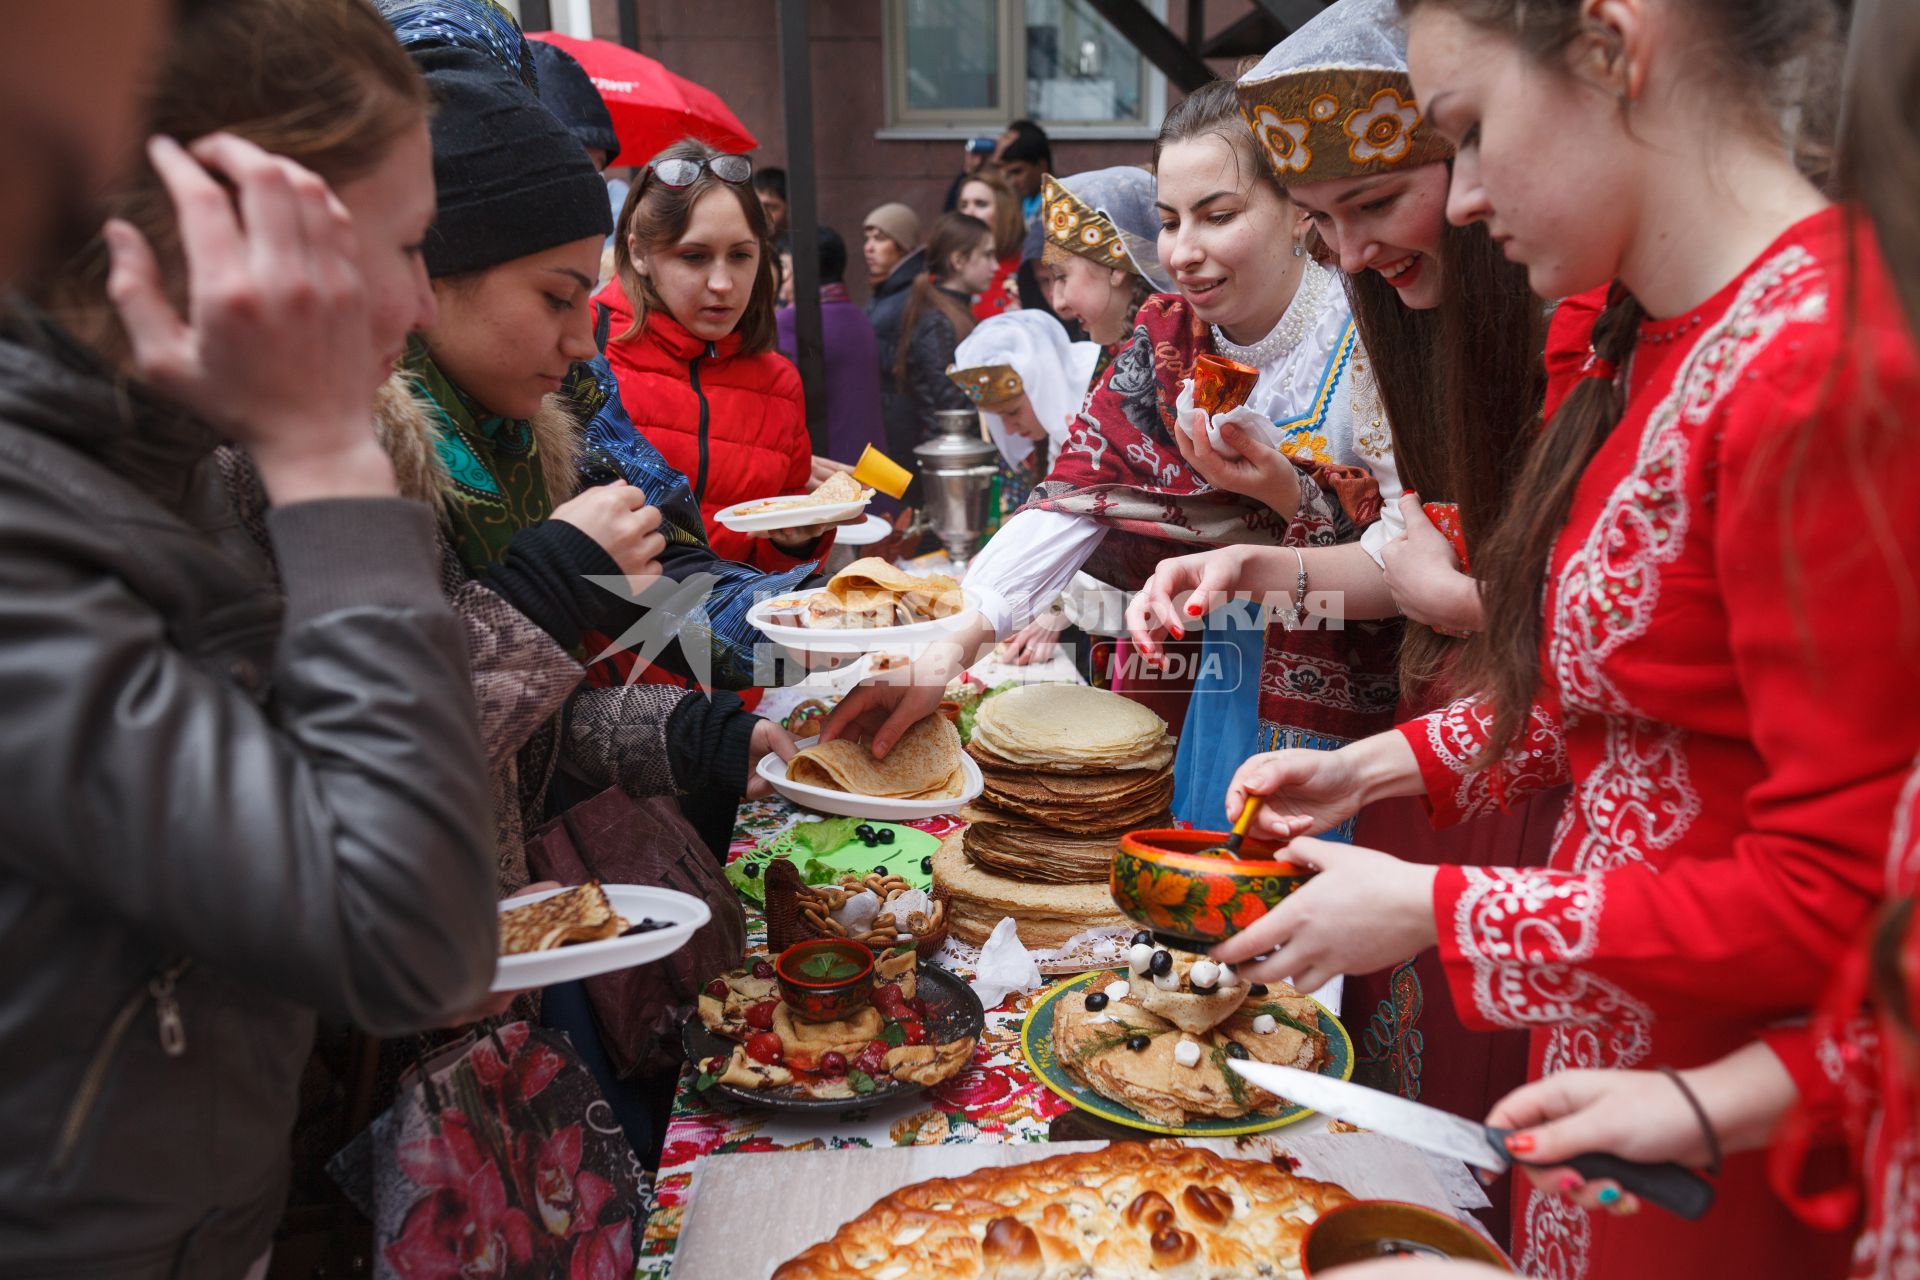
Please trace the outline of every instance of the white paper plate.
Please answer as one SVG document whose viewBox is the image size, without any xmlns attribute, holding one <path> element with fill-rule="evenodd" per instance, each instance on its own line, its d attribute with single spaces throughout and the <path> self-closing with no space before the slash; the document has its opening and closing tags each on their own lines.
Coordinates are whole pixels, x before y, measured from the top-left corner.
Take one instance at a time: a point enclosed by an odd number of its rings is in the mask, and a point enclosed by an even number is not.
<svg viewBox="0 0 1920 1280">
<path fill-rule="evenodd" d="M 645 918 L 667 923 L 669 927 L 632 936 L 575 944 L 541 952 L 499 957 L 492 992 L 502 992 L 536 988 L 620 970 L 661 959 L 679 950 L 711 916 L 706 903 L 685 893 L 649 886 L 604 884 L 603 888 L 613 908 L 631 924 Z M 499 904 L 502 911 L 535 902 L 563 891 L 558 889 L 504 900 Z"/>
<path fill-rule="evenodd" d="M 828 505 L 781 508 L 743 514 L 742 509 L 770 501 L 787 501 L 801 499 L 807 495 L 784 495 L 776 498 L 757 499 L 735 504 L 716 513 L 714 518 L 727 529 L 742 533 L 762 532 L 830 523 L 853 518 L 865 510 L 868 499 Z"/>
<path fill-rule="evenodd" d="M 955 812 L 978 796 L 984 787 L 983 779 L 977 764 L 969 757 L 962 757 L 965 784 L 959 796 L 945 799 L 911 800 L 866 796 L 794 782 L 787 778 L 787 764 L 773 752 L 769 752 L 759 761 L 758 772 L 783 798 L 802 808 L 834 815 L 892 821 L 911 821 Z M 803 750 L 819 741 L 816 736 L 799 741 L 796 746 Z"/>
<path fill-rule="evenodd" d="M 866 546 L 882 541 L 894 531 L 892 524 L 883 517 L 875 514 L 868 514 L 862 524 L 846 526 L 835 531 L 836 546 Z"/>
<path fill-rule="evenodd" d="M 749 611 L 748 622 L 789 652 L 803 659 L 809 653 L 834 654 L 856 654 L 895 652 L 909 655 L 971 623 L 981 601 L 977 593 L 962 587 L 967 608 L 955 615 L 922 623 L 855 629 L 819 629 L 772 620 L 781 616 L 804 615 L 806 603 L 825 588 L 788 593 L 755 604 Z"/>
</svg>

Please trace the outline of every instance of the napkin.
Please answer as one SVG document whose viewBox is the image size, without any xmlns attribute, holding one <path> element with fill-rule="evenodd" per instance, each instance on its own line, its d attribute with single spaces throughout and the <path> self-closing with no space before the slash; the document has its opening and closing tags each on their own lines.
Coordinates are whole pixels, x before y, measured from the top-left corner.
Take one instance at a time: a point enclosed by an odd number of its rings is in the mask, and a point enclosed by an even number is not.
<svg viewBox="0 0 1920 1280">
<path fill-rule="evenodd" d="M 881 911 L 881 900 L 873 890 L 866 889 L 852 896 L 832 913 L 832 918 L 846 929 L 850 935 L 867 933 Z"/>
<path fill-rule="evenodd" d="M 910 933 L 909 918 L 915 912 L 930 915 L 932 911 L 932 900 L 926 892 L 916 889 L 912 889 L 898 894 L 885 905 L 880 914 L 892 917 L 896 934 Z"/>
<path fill-rule="evenodd" d="M 1221 425 L 1229 421 L 1236 423 L 1254 439 L 1277 448 L 1279 434 L 1274 421 L 1242 405 L 1220 415 L 1208 415 L 1194 404 L 1192 383 L 1190 379 L 1184 381 L 1176 401 L 1176 411 L 1181 426 L 1191 436 L 1204 432 L 1214 450 L 1230 457 L 1238 457 L 1237 452 L 1227 445 L 1221 432 Z"/>
<path fill-rule="evenodd" d="M 981 948 L 972 988 L 986 1009 L 996 1008 L 1011 994 L 1032 992 L 1042 986 L 1042 977 L 1035 959 L 1018 938 L 1016 921 L 1010 916 L 1002 919 L 995 927 Z"/>
</svg>

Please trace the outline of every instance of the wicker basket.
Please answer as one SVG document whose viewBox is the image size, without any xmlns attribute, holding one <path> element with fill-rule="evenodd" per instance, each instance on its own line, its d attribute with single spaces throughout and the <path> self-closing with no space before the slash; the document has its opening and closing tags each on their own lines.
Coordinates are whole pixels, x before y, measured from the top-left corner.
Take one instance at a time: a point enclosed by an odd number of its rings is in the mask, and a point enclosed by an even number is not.
<svg viewBox="0 0 1920 1280">
<path fill-rule="evenodd" d="M 764 877 L 768 946 L 776 954 L 795 943 L 826 937 L 850 937 L 832 921 L 826 917 L 818 894 L 801 882 L 797 868 L 786 858 L 775 858 L 768 866 Z M 851 937 L 878 952 L 912 943 L 922 960 L 930 958 L 942 948 L 949 933 L 946 894 L 936 889 L 932 896 L 934 907 L 930 928 L 919 934 L 897 934 L 883 929 Z M 906 887 L 902 878 L 871 875 L 858 883 L 880 892 L 883 886 Z M 842 883 L 856 881 L 855 877 L 847 876 Z"/>
</svg>

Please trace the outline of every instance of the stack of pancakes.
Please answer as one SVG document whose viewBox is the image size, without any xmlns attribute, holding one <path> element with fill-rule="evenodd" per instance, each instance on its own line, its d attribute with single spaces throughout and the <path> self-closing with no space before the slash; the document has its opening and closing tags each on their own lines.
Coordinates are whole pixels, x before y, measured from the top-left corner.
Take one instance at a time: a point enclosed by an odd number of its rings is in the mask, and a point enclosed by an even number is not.
<svg viewBox="0 0 1920 1280">
<path fill-rule="evenodd" d="M 952 932 L 963 941 L 980 943 L 1003 916 L 1012 915 L 1027 946 L 1052 947 L 1091 927 L 1126 925 L 1107 888 L 1110 864 L 1122 832 L 1167 824 L 1172 790 L 1173 741 L 1158 715 L 1119 695 L 1079 685 L 1043 684 L 1011 689 L 982 703 L 967 750 L 981 768 L 985 785 L 981 796 L 959 814 L 968 822 L 960 853 L 936 860 L 936 880 L 944 861 Z"/>
</svg>

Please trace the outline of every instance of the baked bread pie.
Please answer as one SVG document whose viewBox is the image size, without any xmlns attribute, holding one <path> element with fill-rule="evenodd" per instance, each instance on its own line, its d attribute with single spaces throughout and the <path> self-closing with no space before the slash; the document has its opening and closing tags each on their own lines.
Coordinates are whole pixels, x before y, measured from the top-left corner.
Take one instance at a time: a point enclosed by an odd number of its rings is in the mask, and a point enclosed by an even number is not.
<svg viewBox="0 0 1920 1280">
<path fill-rule="evenodd" d="M 1352 1198 L 1340 1187 L 1286 1173 L 1270 1163 L 1222 1158 L 1209 1150 L 1165 1140 L 1115 1143 L 1102 1150 L 1076 1153 L 914 1184 L 883 1198 L 832 1236 L 776 1268 L 772 1280 L 1015 1280 L 1098 1277 L 1102 1280 L 1215 1280 L 1302 1277 L 1301 1245 L 1309 1225 L 1323 1213 Z"/>
</svg>

